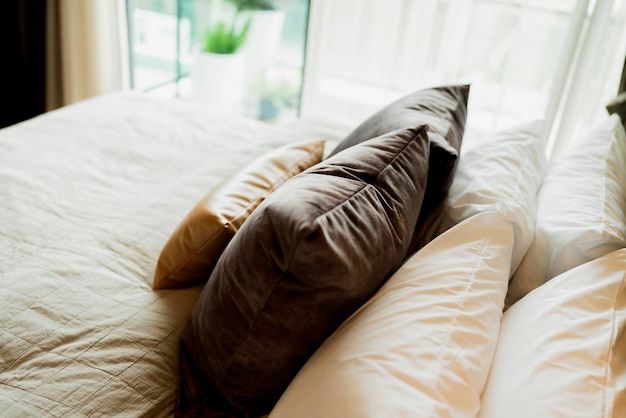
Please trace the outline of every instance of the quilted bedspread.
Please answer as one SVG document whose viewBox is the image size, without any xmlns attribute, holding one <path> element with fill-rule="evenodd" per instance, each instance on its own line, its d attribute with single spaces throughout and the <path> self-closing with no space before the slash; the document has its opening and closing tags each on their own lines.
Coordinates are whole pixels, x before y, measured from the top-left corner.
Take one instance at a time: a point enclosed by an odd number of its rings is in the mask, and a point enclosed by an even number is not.
<svg viewBox="0 0 626 418">
<path fill-rule="evenodd" d="M 178 222 L 211 187 L 259 155 L 286 142 L 324 137 L 335 139 L 344 131 L 335 125 L 305 122 L 284 126 L 275 126 L 244 118 L 216 119 L 199 105 L 176 99 L 160 99 L 132 92 L 93 98 L 0 131 L 0 416 L 52 417 L 111 416 L 162 416 L 172 413 L 177 380 L 177 355 L 179 335 L 200 292 L 200 287 L 173 291 L 152 291 L 151 284 L 159 252 Z"/>
</svg>

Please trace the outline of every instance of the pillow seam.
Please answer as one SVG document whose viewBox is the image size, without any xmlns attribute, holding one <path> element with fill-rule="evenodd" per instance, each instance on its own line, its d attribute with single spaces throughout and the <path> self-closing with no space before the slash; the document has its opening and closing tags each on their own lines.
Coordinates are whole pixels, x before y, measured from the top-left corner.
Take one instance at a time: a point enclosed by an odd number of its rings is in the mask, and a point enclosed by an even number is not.
<svg viewBox="0 0 626 418">
<path fill-rule="evenodd" d="M 475 282 L 476 275 L 479 270 L 479 266 L 483 260 L 488 241 L 492 240 L 492 236 L 483 240 L 480 247 L 477 258 L 474 263 L 471 278 L 468 282 L 468 284 L 465 288 L 463 295 L 456 307 L 456 311 L 454 316 L 448 327 L 442 344 L 444 349 L 446 347 L 453 324 L 456 322 L 460 308 L 468 294 L 470 289 Z M 438 367 L 436 376 L 432 380 L 433 384 L 436 386 L 441 375 L 441 364 L 443 352 L 442 348 L 438 357 L 437 362 Z"/>
<path fill-rule="evenodd" d="M 380 193 L 379 189 L 375 183 L 378 181 L 383 172 L 387 170 L 397 159 L 399 155 L 403 153 L 410 144 L 415 141 L 418 136 L 425 130 L 421 128 L 416 134 L 411 137 L 401 149 L 397 151 L 395 155 L 385 167 L 381 169 L 377 176 L 371 182 L 360 180 L 363 185 L 351 195 L 331 208 L 327 210 L 322 214 L 317 216 L 312 220 L 311 219 L 310 224 L 314 224 L 319 219 L 323 219 L 332 212 L 345 204 L 366 189 L 373 188 L 377 193 L 378 196 Z M 300 244 L 302 237 L 300 237 L 298 244 L 294 247 L 294 251 L 292 252 L 289 267 L 285 268 L 288 272 L 293 256 Z M 356 180 L 344 178 L 347 180 L 355 181 Z M 423 196 L 425 188 L 421 191 Z M 425 127 L 426 125 L 417 125 Z M 336 177 L 338 176 L 330 175 Z"/>
<path fill-rule="evenodd" d="M 616 340 L 618 332 L 617 331 L 617 322 L 616 313 L 619 296 L 626 288 L 626 273 L 622 272 L 622 279 L 615 295 L 612 310 L 612 327 L 611 334 L 605 355 L 606 360 L 605 363 L 605 372 L 602 399 L 602 416 L 608 416 L 609 409 L 613 410 L 608 405 L 607 398 L 609 397 L 608 392 L 610 378 L 609 377 L 610 364 L 612 360 L 612 347 Z"/>
<path fill-rule="evenodd" d="M 426 138 L 428 141 L 428 124 L 421 124 L 414 127 L 419 129 L 396 154 L 390 162 L 381 170 L 373 181 L 367 184 L 373 185 L 377 183 L 381 175 L 389 169 L 389 168 L 405 150 L 406 148 L 414 142 L 425 133 L 426 134 Z M 429 156 L 427 160 L 429 163 L 430 155 L 429 148 L 428 146 L 424 148 L 429 151 Z"/>
</svg>

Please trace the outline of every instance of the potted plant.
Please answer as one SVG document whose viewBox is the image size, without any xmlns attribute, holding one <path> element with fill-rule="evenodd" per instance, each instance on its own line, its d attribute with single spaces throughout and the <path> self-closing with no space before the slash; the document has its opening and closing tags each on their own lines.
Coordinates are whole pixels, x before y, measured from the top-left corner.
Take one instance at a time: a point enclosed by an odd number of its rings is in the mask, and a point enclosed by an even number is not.
<svg viewBox="0 0 626 418">
<path fill-rule="evenodd" d="M 259 112 L 258 117 L 263 120 L 270 121 L 276 120 L 282 111 L 296 107 L 298 103 L 300 91 L 299 87 L 295 84 L 285 79 L 275 80 L 269 80 L 263 77 L 256 88 L 259 100 Z"/>
<path fill-rule="evenodd" d="M 196 53 L 192 70 L 192 97 L 211 105 L 217 110 L 225 112 L 239 112 L 244 92 L 244 58 L 241 52 L 241 48 L 247 37 L 252 22 L 248 19 L 242 25 L 236 15 L 230 22 L 224 19 L 219 21 L 207 29 L 200 50 Z"/>
</svg>

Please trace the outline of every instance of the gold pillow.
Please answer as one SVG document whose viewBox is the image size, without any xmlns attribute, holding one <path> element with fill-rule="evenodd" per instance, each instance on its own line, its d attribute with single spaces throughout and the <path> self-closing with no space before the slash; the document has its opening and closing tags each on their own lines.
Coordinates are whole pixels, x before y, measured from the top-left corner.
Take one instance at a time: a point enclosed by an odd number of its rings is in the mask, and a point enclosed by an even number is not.
<svg viewBox="0 0 626 418">
<path fill-rule="evenodd" d="M 182 221 L 170 237 L 160 254 L 153 283 L 153 289 L 180 288 L 194 285 L 207 280 L 222 252 L 242 224 L 266 197 L 290 178 L 321 161 L 323 155 L 325 140 L 285 146 L 264 155 L 218 185 L 203 198 Z"/>
</svg>

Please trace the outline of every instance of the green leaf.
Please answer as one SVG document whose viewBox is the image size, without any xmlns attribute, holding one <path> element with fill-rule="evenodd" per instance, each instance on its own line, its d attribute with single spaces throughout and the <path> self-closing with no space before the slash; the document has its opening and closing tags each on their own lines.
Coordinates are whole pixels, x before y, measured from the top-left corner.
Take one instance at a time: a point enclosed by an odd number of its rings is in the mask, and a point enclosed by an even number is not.
<svg viewBox="0 0 626 418">
<path fill-rule="evenodd" d="M 235 6 L 238 11 L 251 10 L 275 10 L 275 6 L 271 0 L 226 0 Z"/>
<path fill-rule="evenodd" d="M 206 52 L 222 54 L 231 54 L 236 53 L 246 40 L 251 21 L 249 18 L 243 26 L 244 27 L 238 28 L 236 16 L 230 24 L 222 20 L 217 23 L 212 27 L 207 30 L 204 39 L 203 51 Z"/>
</svg>

